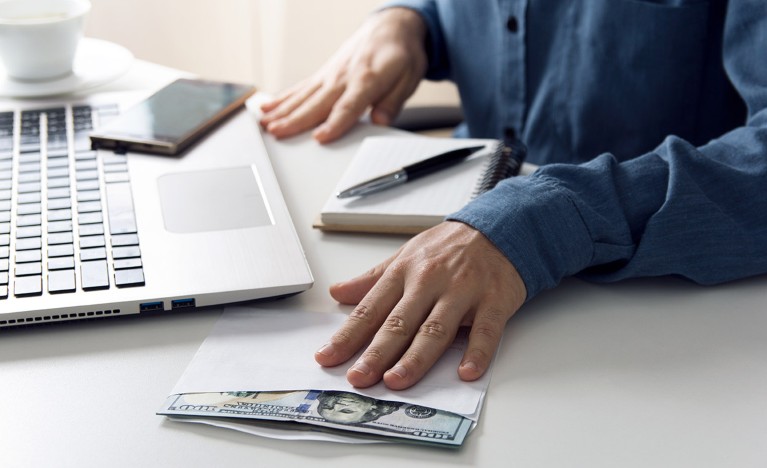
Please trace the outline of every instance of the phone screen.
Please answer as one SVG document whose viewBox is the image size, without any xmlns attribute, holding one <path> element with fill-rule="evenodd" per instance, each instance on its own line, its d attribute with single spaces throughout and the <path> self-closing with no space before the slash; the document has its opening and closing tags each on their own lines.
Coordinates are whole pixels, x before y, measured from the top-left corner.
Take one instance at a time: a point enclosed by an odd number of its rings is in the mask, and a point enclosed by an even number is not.
<svg viewBox="0 0 767 468">
<path fill-rule="evenodd" d="M 180 79 L 170 84 L 100 128 L 91 137 L 95 147 L 147 150 L 167 148 L 164 153 L 174 153 L 196 136 L 243 103 L 246 98 L 254 92 L 253 87 L 248 85 L 210 81 Z"/>
</svg>

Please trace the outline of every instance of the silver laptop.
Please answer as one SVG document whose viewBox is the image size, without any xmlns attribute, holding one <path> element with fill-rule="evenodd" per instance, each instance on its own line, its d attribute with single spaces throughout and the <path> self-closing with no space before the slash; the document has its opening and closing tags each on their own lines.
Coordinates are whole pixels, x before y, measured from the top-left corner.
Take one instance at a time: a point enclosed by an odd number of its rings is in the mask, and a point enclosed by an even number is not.
<svg viewBox="0 0 767 468">
<path fill-rule="evenodd" d="M 137 100 L 136 94 L 124 95 L 112 93 L 74 102 L 27 103 L 13 108 L 0 108 L 0 327 L 128 315 L 157 313 L 295 294 L 310 288 L 313 279 L 273 171 L 255 118 L 244 108 L 178 158 L 131 153 L 120 155 L 107 150 L 91 151 L 88 133 Z"/>
</svg>

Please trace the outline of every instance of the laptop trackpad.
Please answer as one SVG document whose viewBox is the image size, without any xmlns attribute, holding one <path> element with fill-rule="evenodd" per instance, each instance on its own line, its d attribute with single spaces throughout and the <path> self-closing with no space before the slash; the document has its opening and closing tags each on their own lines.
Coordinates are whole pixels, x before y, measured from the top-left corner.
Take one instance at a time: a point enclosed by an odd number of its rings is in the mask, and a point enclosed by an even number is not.
<svg viewBox="0 0 767 468">
<path fill-rule="evenodd" d="M 165 227 L 169 232 L 182 233 L 228 230 L 274 224 L 267 208 L 259 182 L 255 174 L 255 166 L 240 167 L 168 174 L 161 176 L 158 180 L 161 204 Z"/>
</svg>

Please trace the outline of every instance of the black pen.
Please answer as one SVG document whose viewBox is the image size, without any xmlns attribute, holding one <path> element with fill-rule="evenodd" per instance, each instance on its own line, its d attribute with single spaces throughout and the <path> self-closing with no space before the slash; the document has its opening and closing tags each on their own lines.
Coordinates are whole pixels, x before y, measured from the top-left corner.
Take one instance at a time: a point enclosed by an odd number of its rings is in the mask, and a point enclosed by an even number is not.
<svg viewBox="0 0 767 468">
<path fill-rule="evenodd" d="M 484 146 L 474 146 L 449 151 L 426 159 L 406 166 L 386 174 L 374 178 L 348 188 L 337 193 L 336 196 L 341 199 L 357 196 L 361 196 L 391 188 L 419 178 L 457 164 L 476 152 L 486 147 Z"/>
</svg>

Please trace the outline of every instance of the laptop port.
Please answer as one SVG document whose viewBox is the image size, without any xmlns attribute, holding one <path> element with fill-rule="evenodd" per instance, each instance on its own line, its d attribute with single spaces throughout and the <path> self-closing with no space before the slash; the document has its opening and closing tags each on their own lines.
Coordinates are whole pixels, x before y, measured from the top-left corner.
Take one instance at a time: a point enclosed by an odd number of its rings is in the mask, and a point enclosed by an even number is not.
<svg viewBox="0 0 767 468">
<path fill-rule="evenodd" d="M 193 308 L 195 307 L 195 298 L 187 298 L 185 299 L 179 299 L 171 301 L 171 309 L 174 310 Z"/>
<path fill-rule="evenodd" d="M 164 303 L 161 301 L 154 302 L 149 302 L 140 304 L 139 309 L 141 313 L 145 312 L 160 311 L 164 310 Z"/>
</svg>

